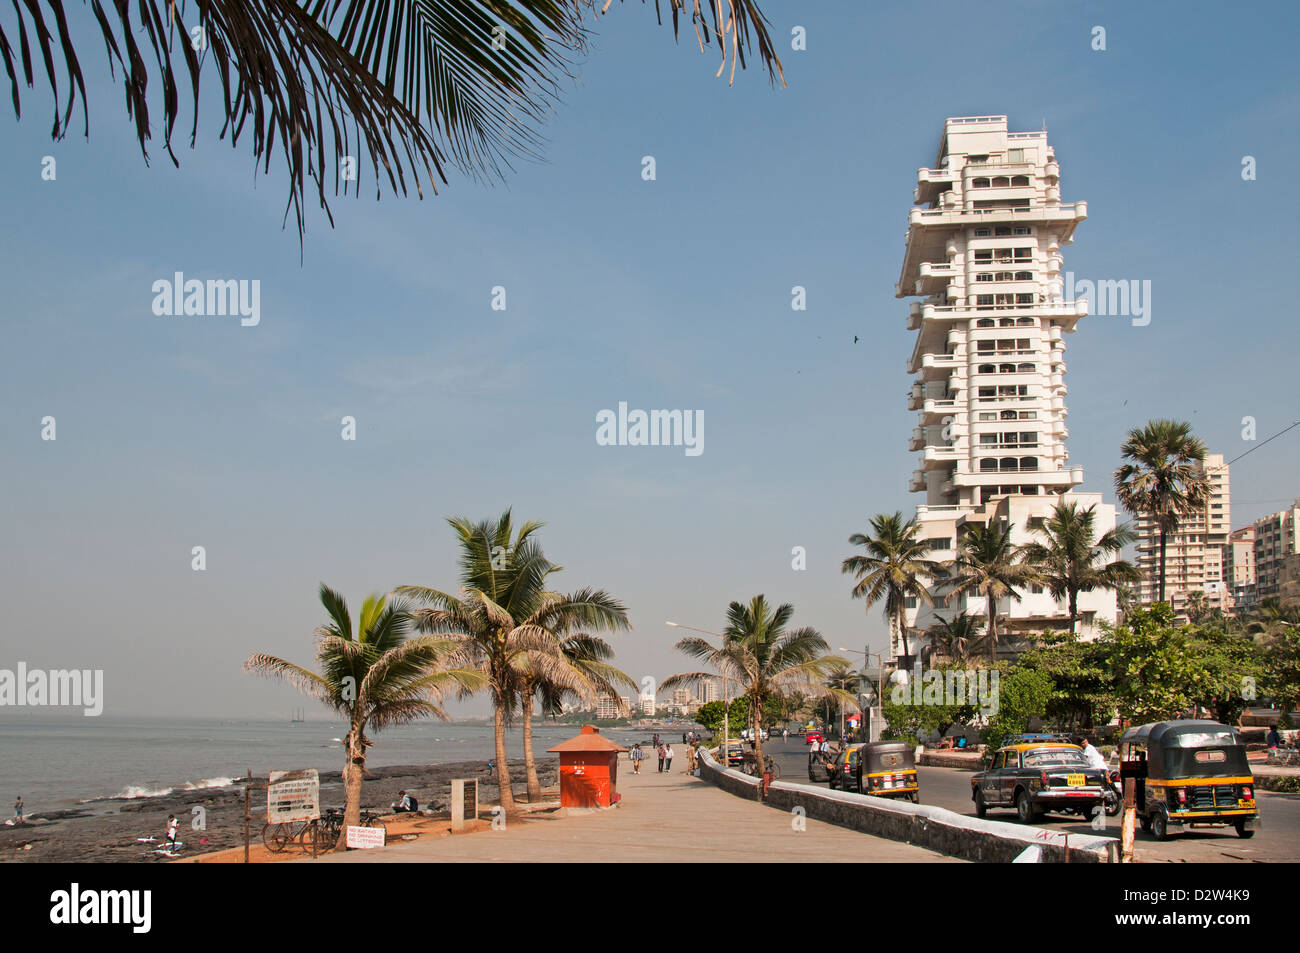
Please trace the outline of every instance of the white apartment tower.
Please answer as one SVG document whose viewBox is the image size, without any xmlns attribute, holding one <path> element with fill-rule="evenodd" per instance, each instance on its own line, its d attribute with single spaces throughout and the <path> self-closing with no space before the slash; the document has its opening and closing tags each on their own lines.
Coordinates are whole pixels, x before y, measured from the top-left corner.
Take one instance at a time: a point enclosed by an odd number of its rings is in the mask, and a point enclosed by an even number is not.
<svg viewBox="0 0 1300 953">
<path fill-rule="evenodd" d="M 1009 521 L 1017 544 L 1040 537 L 1031 531 L 1064 497 L 1095 509 L 1096 531 L 1102 533 L 1115 526 L 1115 509 L 1098 495 L 1072 492 L 1083 480 L 1083 470 L 1068 466 L 1064 338 L 1087 312 L 1087 301 L 1063 301 L 1062 251 L 1087 213 L 1085 202 L 1061 203 L 1060 169 L 1045 132 L 1008 132 L 1006 116 L 950 118 L 946 121 L 934 168 L 919 169 L 897 297 L 920 296 L 910 307 L 907 327 L 919 333 L 906 369 L 915 376 L 908 407 L 920 415 L 909 446 L 920 455 L 908 487 L 926 496 L 916 513 L 935 560 L 953 558 L 958 533 L 967 522 Z M 1029 592 L 998 607 L 1009 650 L 1017 636 L 1063 624 L 1069 613 L 1045 592 Z M 1113 593 L 1085 593 L 1079 598 L 1085 638 L 1096 620 L 1116 618 Z M 943 618 L 964 610 L 985 615 L 983 598 L 937 606 Z M 923 632 L 936 616 L 929 607 L 912 607 L 908 626 Z"/>
</svg>

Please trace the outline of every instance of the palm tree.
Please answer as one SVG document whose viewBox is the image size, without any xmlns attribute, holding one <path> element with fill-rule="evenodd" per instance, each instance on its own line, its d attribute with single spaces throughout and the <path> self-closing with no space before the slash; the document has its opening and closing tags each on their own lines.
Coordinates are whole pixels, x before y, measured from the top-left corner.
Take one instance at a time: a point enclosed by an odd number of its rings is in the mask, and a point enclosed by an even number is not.
<svg viewBox="0 0 1300 953">
<path fill-rule="evenodd" d="M 548 591 L 546 578 L 561 569 L 547 560 L 533 535 L 543 524 L 531 520 L 515 530 L 509 509 L 497 519 L 473 523 L 461 517 L 448 519 L 459 540 L 461 583 L 457 596 L 423 586 L 401 586 L 395 591 L 427 606 L 411 613 L 419 630 L 454 641 L 483 675 L 493 703 L 497 778 L 502 810 L 515 811 L 505 744 L 505 731 L 529 679 L 547 682 L 594 701 L 595 693 L 591 680 L 563 656 L 563 637 L 581 630 L 611 631 L 629 628 L 626 607 L 601 590 L 583 589 L 567 595 Z M 525 764 L 532 763 L 530 718 L 532 691 L 526 704 L 518 704 L 525 715 Z"/>
<path fill-rule="evenodd" d="M 925 582 L 935 579 L 941 572 L 940 564 L 928 558 L 928 545 L 917 537 L 920 529 L 915 518 L 904 521 L 901 513 L 875 515 L 870 522 L 873 535 L 856 533 L 849 537 L 850 544 L 864 547 L 867 555 L 853 555 L 842 560 L 842 573 L 855 575 L 856 583 L 852 590 L 852 598 L 865 598 L 867 609 L 882 599 L 891 631 L 891 651 L 898 655 L 897 649 L 901 644 L 903 657 L 909 655 L 905 621 L 906 601 L 910 596 L 933 606 L 933 599 Z"/>
<path fill-rule="evenodd" d="M 1247 633 L 1257 637 L 1260 642 L 1269 643 L 1285 632 L 1296 630 L 1300 625 L 1300 610 L 1293 606 L 1286 605 L 1276 597 L 1262 599 L 1252 610 L 1246 628 Z"/>
<path fill-rule="evenodd" d="M 1096 538 L 1094 504 L 1083 509 L 1074 501 L 1061 501 L 1055 505 L 1050 516 L 1037 531 L 1047 542 L 1031 541 L 1020 548 L 1023 560 L 1038 571 L 1047 589 L 1057 601 L 1067 600 L 1071 632 L 1075 632 L 1079 616 L 1078 593 L 1099 590 L 1119 592 L 1125 584 L 1138 582 L 1140 572 L 1124 559 L 1106 559 L 1117 555 L 1137 537 L 1127 525 L 1119 525 Z"/>
<path fill-rule="evenodd" d="M 583 700 L 604 695 L 617 696 L 618 687 L 638 688 L 636 681 L 608 661 L 615 655 L 612 647 L 601 638 L 580 632 L 561 637 L 560 652 L 564 659 L 586 682 L 586 691 L 580 692 L 564 684 L 546 680 L 540 672 L 528 672 L 521 680 L 521 694 L 527 786 L 529 801 L 534 802 L 541 799 L 541 788 L 532 754 L 532 732 L 531 719 L 535 695 L 539 699 L 543 714 L 554 716 L 559 714 L 567 696 Z"/>
<path fill-rule="evenodd" d="M 367 727 L 378 730 L 430 715 L 446 720 L 447 716 L 440 703 L 446 691 L 471 691 L 481 684 L 481 674 L 465 666 L 453 643 L 430 636 L 407 638 L 411 621 L 404 603 L 373 594 L 365 599 L 355 628 L 343 596 L 321 583 L 319 597 L 330 621 L 316 629 L 318 673 L 270 654 L 252 654 L 244 664 L 245 671 L 282 678 L 306 694 L 318 699 L 347 720 L 349 727 L 344 742 L 346 758 L 343 774 L 345 793 L 344 826 L 358 826 L 367 747 L 373 743 L 365 736 Z M 335 849 L 346 850 L 345 838 L 341 836 Z"/>
<path fill-rule="evenodd" d="M 1122 458 L 1128 461 L 1115 470 L 1114 479 L 1118 499 L 1130 513 L 1154 520 L 1159 534 L 1159 562 L 1158 601 L 1165 601 L 1166 562 L 1168 536 L 1176 532 L 1183 518 L 1203 508 L 1208 501 L 1210 486 L 1204 470 L 1206 447 L 1201 440 L 1192 435 L 1190 424 L 1169 420 L 1153 420 L 1141 429 L 1131 430 L 1121 449 Z"/>
<path fill-rule="evenodd" d="M 966 665 L 982 638 L 982 631 L 985 624 L 982 619 L 963 611 L 947 620 L 937 616 L 938 621 L 929 627 L 927 631 L 930 637 L 931 644 L 959 665 Z"/>
<path fill-rule="evenodd" d="M 55 100 L 53 139 L 67 135 L 80 92 L 84 124 L 89 130 L 89 106 L 77 47 L 90 38 L 88 5 L 107 49 L 110 71 L 122 71 L 127 111 L 146 159 L 148 139 L 160 128 L 167 156 L 179 166 L 170 138 L 183 106 L 181 90 L 189 89 L 194 117 L 189 136 L 192 148 L 198 133 L 201 69 L 221 78 L 216 90 L 226 120 L 218 136 L 248 134 L 255 163 L 270 168 L 272 152 L 279 151 L 289 176 L 289 205 L 295 211 L 300 239 L 304 228 L 303 199 L 311 177 L 332 225 L 325 186 L 332 177 L 336 196 L 349 179 L 344 161 L 369 157 L 378 195 L 385 179 L 392 194 L 407 194 L 407 178 L 422 197 L 422 178 L 435 193 L 450 164 L 473 178 L 501 178 L 513 158 L 537 158 L 542 141 L 538 128 L 559 101 L 562 84 L 575 78 L 574 61 L 589 51 L 589 21 L 609 8 L 603 0 L 413 0 L 409 3 L 303 0 L 139 0 L 135 2 L 68 4 L 61 0 L 35 0 L 11 6 L 16 23 L 0 18 L 0 56 L 9 77 L 16 116 L 21 117 L 21 89 L 41 77 Z M 731 57 L 731 79 L 755 47 L 772 83 L 785 78 L 757 0 L 698 3 L 670 0 L 674 35 L 688 14 L 701 48 L 717 40 L 725 67 Z M 151 121 L 150 104 L 162 109 L 162 122 Z"/>
<path fill-rule="evenodd" d="M 810 696 L 843 698 L 848 704 L 855 704 L 853 696 L 825 686 L 822 681 L 834 666 L 848 663 L 844 658 L 825 654 L 829 648 L 823 637 L 813 628 L 785 629 L 794 611 L 792 604 L 783 604 L 773 609 L 761 593 L 747 603 L 730 602 L 720 647 L 703 638 L 690 636 L 677 642 L 675 648 L 690 657 L 708 663 L 729 683 L 738 686 L 741 694 L 748 699 L 757 763 L 763 765 L 762 738 L 762 709 L 768 697 L 798 691 Z M 714 672 L 697 671 L 675 674 L 664 680 L 660 687 L 668 689 L 717 677 Z"/>
<path fill-rule="evenodd" d="M 985 598 L 987 606 L 987 628 L 990 659 L 997 661 L 997 602 L 1004 598 L 1019 599 L 1016 590 L 1037 582 L 1042 578 L 1036 569 L 1022 562 L 1019 550 L 1012 542 L 1010 526 L 997 521 L 986 524 L 970 523 L 965 525 L 958 541 L 956 558 L 945 565 L 944 569 L 950 574 L 946 580 L 948 587 L 945 602 L 963 595 L 975 594 Z"/>
</svg>

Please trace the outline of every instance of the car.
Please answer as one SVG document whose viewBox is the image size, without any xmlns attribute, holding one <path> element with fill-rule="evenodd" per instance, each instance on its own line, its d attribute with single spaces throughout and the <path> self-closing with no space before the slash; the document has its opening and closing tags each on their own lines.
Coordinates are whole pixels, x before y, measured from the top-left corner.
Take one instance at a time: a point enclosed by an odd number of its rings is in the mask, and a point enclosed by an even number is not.
<svg viewBox="0 0 1300 953">
<path fill-rule="evenodd" d="M 988 769 L 978 773 L 970 780 L 976 816 L 984 818 L 990 808 L 1014 808 L 1021 823 L 1032 823 L 1048 812 L 1074 813 L 1088 818 L 1104 806 L 1107 774 L 1103 769 L 1091 768 L 1079 747 L 1061 742 L 1027 742 L 1003 747 L 997 750 Z"/>
<path fill-rule="evenodd" d="M 862 744 L 851 744 L 834 753 L 834 759 L 828 773 L 829 786 L 831 789 L 856 790 L 858 786 L 858 755 Z"/>
<path fill-rule="evenodd" d="M 823 742 L 824 737 L 821 731 L 813 729 L 809 729 L 805 735 L 805 742 L 809 744 L 819 744 Z"/>
<path fill-rule="evenodd" d="M 732 741 L 727 744 L 727 762 L 728 766 L 738 767 L 743 763 L 744 746 L 742 742 L 738 741 Z"/>
</svg>

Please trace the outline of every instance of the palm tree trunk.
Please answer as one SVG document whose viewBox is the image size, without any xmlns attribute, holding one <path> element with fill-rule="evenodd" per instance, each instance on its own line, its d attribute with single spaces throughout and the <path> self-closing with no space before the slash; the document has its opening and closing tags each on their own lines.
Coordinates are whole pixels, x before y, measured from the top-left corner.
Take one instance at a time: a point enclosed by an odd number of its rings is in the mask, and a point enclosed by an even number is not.
<svg viewBox="0 0 1300 953">
<path fill-rule="evenodd" d="M 523 723 L 523 748 L 526 767 L 526 775 L 527 795 L 529 803 L 538 803 L 541 799 L 541 789 L 533 753 L 531 720 L 534 702 L 533 693 L 531 685 L 525 685 L 521 700 L 521 704 Z"/>
<path fill-rule="evenodd" d="M 497 778 L 499 789 L 499 803 L 503 812 L 510 813 L 516 809 L 509 775 L 505 737 L 506 699 L 494 699 L 494 730 L 497 765 Z"/>
<path fill-rule="evenodd" d="M 997 659 L 997 631 L 996 624 L 997 618 L 996 601 L 991 592 L 986 594 L 988 621 L 988 626 L 990 646 L 990 658 L 992 662 L 996 663 Z"/>
<path fill-rule="evenodd" d="M 751 718 L 757 766 L 760 778 L 763 770 L 763 752 L 760 725 L 762 714 L 761 705 L 757 704 L 759 700 L 751 696 Z"/>
<path fill-rule="evenodd" d="M 360 808 L 365 759 L 362 725 L 354 722 L 345 740 L 346 760 L 343 774 L 345 802 L 343 828 L 334 848 L 335 852 L 345 852 L 347 848 L 346 844 L 347 828 L 351 826 L 360 826 Z"/>
<path fill-rule="evenodd" d="M 1069 606 L 1071 633 L 1077 637 L 1078 633 L 1077 629 L 1078 617 L 1077 601 L 1078 593 L 1078 589 L 1071 589 L 1069 593 Z"/>
</svg>

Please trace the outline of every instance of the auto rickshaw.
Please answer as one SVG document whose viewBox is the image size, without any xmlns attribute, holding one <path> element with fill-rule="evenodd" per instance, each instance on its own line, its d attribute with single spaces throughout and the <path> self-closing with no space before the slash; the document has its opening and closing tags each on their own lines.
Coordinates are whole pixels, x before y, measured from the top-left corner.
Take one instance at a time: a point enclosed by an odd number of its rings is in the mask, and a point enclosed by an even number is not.
<svg viewBox="0 0 1300 953">
<path fill-rule="evenodd" d="M 857 762 L 857 789 L 859 793 L 883 797 L 904 797 L 919 804 L 919 785 L 912 747 L 908 743 L 897 741 L 879 741 L 863 745 L 858 753 Z"/>
<path fill-rule="evenodd" d="M 1253 837 L 1258 820 L 1253 778 L 1243 740 L 1236 729 L 1210 720 L 1177 720 L 1142 725 L 1129 730 L 1120 738 L 1121 776 L 1135 778 L 1137 813 L 1143 831 L 1162 841 L 1168 838 L 1169 826 L 1233 826 L 1240 838 Z"/>
</svg>

